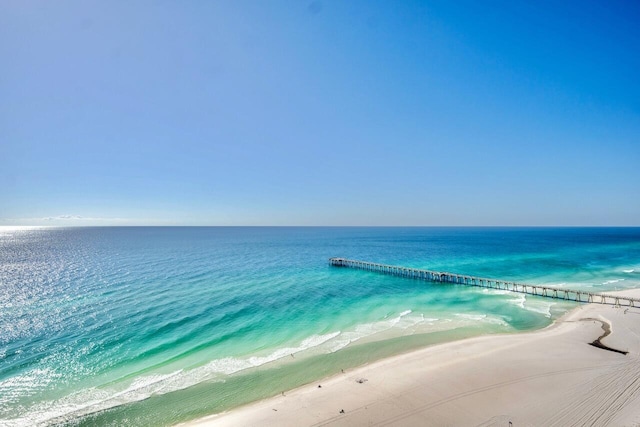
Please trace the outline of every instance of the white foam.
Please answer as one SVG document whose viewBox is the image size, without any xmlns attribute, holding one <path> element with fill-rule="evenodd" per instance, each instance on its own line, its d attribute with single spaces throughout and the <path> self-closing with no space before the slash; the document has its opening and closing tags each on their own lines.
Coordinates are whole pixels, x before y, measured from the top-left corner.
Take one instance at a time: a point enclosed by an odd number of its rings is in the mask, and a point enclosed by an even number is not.
<svg viewBox="0 0 640 427">
<path fill-rule="evenodd" d="M 389 330 L 393 328 L 403 330 L 420 323 L 424 323 L 424 315 L 408 316 L 412 313 L 412 309 L 401 312 L 398 316 L 391 318 L 386 318 L 381 321 L 362 324 L 356 326 L 354 330 L 342 332 L 336 339 L 332 340 L 329 350 L 331 352 L 337 351 L 353 343 L 366 337 L 372 336 Z"/>
<path fill-rule="evenodd" d="M 223 376 L 266 364 L 302 351 L 318 347 L 340 335 L 340 331 L 322 335 L 312 335 L 301 342 L 298 346 L 278 349 L 265 356 L 254 356 L 247 358 L 238 358 L 230 357 L 214 360 L 203 366 L 188 371 L 180 370 L 167 374 L 157 374 L 138 377 L 131 382 L 128 386 L 121 390 L 89 388 L 54 401 L 43 402 L 29 409 L 24 417 L 2 420 L 4 426 L 28 426 L 36 424 L 63 423 L 96 412 L 101 411 L 132 402 L 144 400 L 154 395 L 159 395 L 186 388 L 207 380 L 224 380 Z M 34 371 L 29 376 L 25 376 L 24 381 L 32 381 L 38 378 L 46 377 Z M 12 378 L 13 383 L 6 386 L 15 386 L 16 379 Z"/>
<path fill-rule="evenodd" d="M 458 313 L 453 314 L 465 325 L 470 323 L 475 324 L 479 322 L 491 324 L 496 324 L 506 326 L 507 322 L 503 319 L 499 317 L 488 316 L 485 314 L 478 314 Z"/>
<path fill-rule="evenodd" d="M 454 315 L 463 319 L 476 321 L 483 320 L 487 318 L 487 315 L 481 314 L 473 314 L 459 313 L 455 313 Z"/>
<path fill-rule="evenodd" d="M 524 308 L 529 311 L 545 315 L 546 318 L 551 318 L 551 306 L 556 303 L 546 301 L 532 300 L 527 300 L 525 304 Z"/>
<path fill-rule="evenodd" d="M 488 316 L 481 321 L 484 323 L 493 324 L 495 325 L 508 326 L 508 323 L 501 317 Z"/>
<path fill-rule="evenodd" d="M 509 300 L 509 302 L 518 306 L 524 309 L 525 307 L 526 297 L 527 296 L 523 294 L 519 294 L 516 298 Z"/>
<path fill-rule="evenodd" d="M 26 409 L 25 413 L 22 417 L 2 420 L 3 425 L 11 427 L 39 424 L 55 424 L 69 422 L 84 416 L 132 402 L 144 400 L 154 395 L 160 395 L 192 386 L 205 381 L 224 381 L 226 376 L 245 370 L 255 368 L 305 351 L 334 352 L 362 339 L 393 329 L 399 332 L 424 325 L 431 329 L 450 329 L 452 319 L 425 318 L 424 314 L 413 314 L 411 310 L 404 310 L 399 315 L 374 322 L 361 324 L 348 331 L 337 331 L 321 335 L 312 335 L 294 346 L 277 349 L 265 355 L 257 355 L 243 358 L 231 357 L 216 359 L 202 366 L 188 370 L 178 370 L 165 374 L 146 375 L 135 378 L 132 382 L 117 389 L 88 388 L 54 401 L 47 401 Z M 504 320 L 481 314 L 456 313 L 456 317 L 465 324 L 479 322 L 505 324 Z"/>
<path fill-rule="evenodd" d="M 630 269 L 626 270 L 623 270 L 624 273 L 632 273 L 636 270 L 634 269 Z"/>
<path fill-rule="evenodd" d="M 535 299 L 529 300 L 525 294 L 521 294 L 516 298 L 509 301 L 509 302 L 516 305 L 521 308 L 529 311 L 545 315 L 546 317 L 550 318 L 551 316 L 550 308 L 555 303 L 546 301 L 542 301 Z"/>
<path fill-rule="evenodd" d="M 43 369 L 33 369 L 19 375 L 0 381 L 0 404 L 8 404 L 25 395 L 32 395 L 41 390 L 45 389 L 55 380 L 60 378 L 60 374 L 49 368 Z"/>
<path fill-rule="evenodd" d="M 606 285 L 620 282 L 626 280 L 624 279 L 611 279 L 613 280 L 608 280 L 602 283 L 602 285 Z"/>
<path fill-rule="evenodd" d="M 396 323 L 395 328 L 399 328 L 401 330 L 408 330 L 420 324 L 426 323 L 423 313 L 419 315 L 415 315 L 411 316 L 408 315 L 401 317 L 400 321 Z"/>
</svg>

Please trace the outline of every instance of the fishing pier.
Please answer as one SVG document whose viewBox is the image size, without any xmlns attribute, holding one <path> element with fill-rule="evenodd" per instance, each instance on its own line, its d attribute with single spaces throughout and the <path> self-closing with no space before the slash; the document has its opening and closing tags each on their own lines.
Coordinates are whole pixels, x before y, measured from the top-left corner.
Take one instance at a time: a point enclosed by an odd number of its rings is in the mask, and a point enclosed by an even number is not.
<svg viewBox="0 0 640 427">
<path fill-rule="evenodd" d="M 479 287 L 526 294 L 544 297 L 574 301 L 582 303 L 596 303 L 620 306 L 640 307 L 640 299 L 602 293 L 596 293 L 583 291 L 520 283 L 459 274 L 396 266 L 342 258 L 330 258 L 329 262 L 333 266 L 364 270 L 389 275 L 429 281 Z"/>
</svg>

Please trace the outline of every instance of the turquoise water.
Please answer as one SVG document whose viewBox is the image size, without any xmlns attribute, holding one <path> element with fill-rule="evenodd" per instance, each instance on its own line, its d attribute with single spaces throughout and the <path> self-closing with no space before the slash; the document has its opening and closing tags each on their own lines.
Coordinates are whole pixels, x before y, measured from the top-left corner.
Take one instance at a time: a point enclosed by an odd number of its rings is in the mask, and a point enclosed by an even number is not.
<svg viewBox="0 0 640 427">
<path fill-rule="evenodd" d="M 62 424 L 81 425 L 170 425 L 272 395 L 353 366 L 437 342 L 487 333 L 508 333 L 544 327 L 574 304 L 515 294 L 405 279 L 328 266 L 328 258 L 336 256 L 532 283 L 600 291 L 640 287 L 640 228 L 212 228 L 125 227 L 121 228 L 0 228 L 0 425 L 14 426 Z"/>
</svg>

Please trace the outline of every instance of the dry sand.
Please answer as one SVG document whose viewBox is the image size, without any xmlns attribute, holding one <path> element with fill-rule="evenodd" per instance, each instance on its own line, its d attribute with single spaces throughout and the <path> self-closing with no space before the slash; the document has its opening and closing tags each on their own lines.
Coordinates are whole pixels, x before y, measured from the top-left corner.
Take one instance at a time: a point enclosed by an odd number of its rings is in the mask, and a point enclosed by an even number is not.
<svg viewBox="0 0 640 427">
<path fill-rule="evenodd" d="M 287 393 L 237 409 L 191 422 L 188 426 L 389 426 L 580 426 L 585 425 L 640 426 L 640 308 L 616 307 L 591 303 L 577 308 L 548 328 L 533 333 L 479 337 L 430 347 L 370 364 L 297 389 Z M 608 325 L 612 332 L 601 340 L 604 345 L 630 352 L 625 355 L 588 345 L 604 333 L 603 324 Z M 640 297 L 640 290 L 617 292 L 630 296 Z"/>
</svg>

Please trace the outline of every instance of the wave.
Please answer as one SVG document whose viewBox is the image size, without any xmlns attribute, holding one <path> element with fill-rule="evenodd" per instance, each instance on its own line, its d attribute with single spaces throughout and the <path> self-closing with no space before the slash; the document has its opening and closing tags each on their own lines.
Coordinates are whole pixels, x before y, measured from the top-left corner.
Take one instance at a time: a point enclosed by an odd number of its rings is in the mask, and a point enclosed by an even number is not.
<svg viewBox="0 0 640 427">
<path fill-rule="evenodd" d="M 410 310 L 405 310 L 395 316 L 374 322 L 359 324 L 349 330 L 309 336 L 296 345 L 276 349 L 267 354 L 242 357 L 227 357 L 213 360 L 202 366 L 187 370 L 183 369 L 168 373 L 146 375 L 135 378 L 127 385 L 123 385 L 120 389 L 95 387 L 87 388 L 57 400 L 41 402 L 29 408 L 22 415 L 15 418 L 2 420 L 3 424 L 9 427 L 33 425 L 54 425 L 72 422 L 91 414 L 152 397 L 187 388 L 206 381 L 224 381 L 230 375 L 278 361 L 284 361 L 299 354 L 326 354 L 335 352 L 363 339 L 392 330 L 399 332 L 424 327 L 434 330 L 451 329 L 481 322 L 491 324 L 507 325 L 503 319 L 480 314 L 466 313 L 456 313 L 454 318 L 425 317 L 423 313 L 414 313 Z"/>
<path fill-rule="evenodd" d="M 213 360 L 203 366 L 188 370 L 181 369 L 170 373 L 139 376 L 123 389 L 88 388 L 54 401 L 42 402 L 28 409 L 24 415 L 16 418 L 3 420 L 3 425 L 10 427 L 33 425 L 53 425 L 72 421 L 87 415 L 116 407 L 121 405 L 146 399 L 154 395 L 160 395 L 187 388 L 205 381 L 224 381 L 225 377 L 245 370 L 255 368 L 305 352 L 312 351 L 323 353 L 332 353 L 364 338 L 393 329 L 404 330 L 419 324 L 431 324 L 439 318 L 425 318 L 423 314 L 411 316 L 412 310 L 406 310 L 394 317 L 375 322 L 360 324 L 350 331 L 337 331 L 321 335 L 311 335 L 295 346 L 283 347 L 261 356 L 237 357 L 227 357 Z"/>
<path fill-rule="evenodd" d="M 523 309 L 528 311 L 545 315 L 546 318 L 551 318 L 551 306 L 555 304 L 554 302 L 549 302 L 545 300 L 542 301 L 537 299 L 528 300 L 526 294 L 520 294 L 517 298 L 511 299 L 509 302 Z"/>
<path fill-rule="evenodd" d="M 509 302 L 518 306 L 523 309 L 525 309 L 526 295 L 524 294 L 520 294 L 515 298 L 510 300 Z"/>
<path fill-rule="evenodd" d="M 408 316 L 413 310 L 405 310 L 395 317 L 374 322 L 357 325 L 353 331 L 346 331 L 342 333 L 332 341 L 329 351 L 333 353 L 349 345 L 366 337 L 369 337 L 389 330 L 393 328 L 406 329 L 417 324 L 425 321 L 424 316 Z"/>
<path fill-rule="evenodd" d="M 160 395 L 186 388 L 208 380 L 219 381 L 224 381 L 224 377 L 240 371 L 261 366 L 306 350 L 316 348 L 338 336 L 342 332 L 338 331 L 323 335 L 313 335 L 303 340 L 298 346 L 280 348 L 265 356 L 253 356 L 246 358 L 240 358 L 230 357 L 214 360 L 200 367 L 189 370 L 179 370 L 166 374 L 156 374 L 137 377 L 123 390 L 111 389 L 88 388 L 54 401 L 42 402 L 28 409 L 25 416 L 2 420 L 3 425 L 8 427 L 29 426 L 36 424 L 43 425 L 55 425 L 76 420 L 81 417 L 129 403 L 144 400 L 154 395 Z"/>
<path fill-rule="evenodd" d="M 612 284 L 620 282 L 626 280 L 624 279 L 611 279 L 613 280 L 608 280 L 600 284 L 605 285 Z"/>
<path fill-rule="evenodd" d="M 525 304 L 525 309 L 529 311 L 541 314 L 548 318 L 551 318 L 551 308 L 555 303 L 551 302 L 541 301 L 536 301 L 534 302 L 532 301 Z"/>
<path fill-rule="evenodd" d="M 491 324 L 503 325 L 504 326 L 509 325 L 502 318 L 498 317 L 487 316 L 486 314 L 480 314 L 458 313 L 453 314 L 465 325 L 469 323 L 474 324 L 481 322 Z"/>
<path fill-rule="evenodd" d="M 143 400 L 154 394 L 163 394 L 172 390 L 166 389 L 167 380 L 179 376 L 182 371 L 177 371 L 171 374 L 161 375 L 149 375 L 135 379 L 126 389 L 119 391 L 107 390 L 92 388 L 82 390 L 57 400 L 43 402 L 29 408 L 25 416 L 11 419 L 3 420 L 4 425 L 11 427 L 18 427 L 34 425 L 57 425 L 67 423 L 87 415 L 129 403 Z"/>
<path fill-rule="evenodd" d="M 624 273 L 634 273 L 635 271 L 635 269 L 630 269 L 626 270 L 623 270 Z"/>
<path fill-rule="evenodd" d="M 487 315 L 483 314 L 473 314 L 459 313 L 455 313 L 454 315 L 461 318 L 468 320 L 476 321 L 483 320 L 487 318 Z"/>
</svg>

